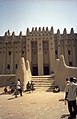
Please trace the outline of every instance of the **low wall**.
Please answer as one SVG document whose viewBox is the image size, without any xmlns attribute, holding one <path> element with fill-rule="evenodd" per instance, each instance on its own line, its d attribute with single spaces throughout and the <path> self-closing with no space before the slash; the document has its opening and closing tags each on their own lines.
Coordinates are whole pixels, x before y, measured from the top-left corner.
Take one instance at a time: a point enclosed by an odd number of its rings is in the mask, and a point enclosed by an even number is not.
<svg viewBox="0 0 77 119">
<path fill-rule="evenodd" d="M 54 70 L 55 76 L 55 85 L 59 85 L 61 90 L 63 90 L 64 92 L 65 86 L 65 82 L 66 78 L 70 79 L 68 78 L 73 77 L 77 78 L 77 67 L 75 67 L 67 66 L 65 63 L 64 57 L 65 56 L 61 55 L 60 59 L 57 59 L 55 65 L 55 72 Z"/>
<path fill-rule="evenodd" d="M 11 85 L 13 81 L 14 84 L 15 82 L 15 74 L 11 74 L 9 75 L 0 75 L 0 87 L 7 86 Z"/>
</svg>

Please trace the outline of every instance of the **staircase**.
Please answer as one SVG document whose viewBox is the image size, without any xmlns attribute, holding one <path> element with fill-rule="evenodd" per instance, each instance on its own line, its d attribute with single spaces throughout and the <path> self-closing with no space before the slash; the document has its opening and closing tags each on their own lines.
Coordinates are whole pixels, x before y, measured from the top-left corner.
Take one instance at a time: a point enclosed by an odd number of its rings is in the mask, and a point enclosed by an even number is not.
<svg viewBox="0 0 77 119">
<path fill-rule="evenodd" d="M 49 92 L 53 90 L 54 86 L 54 77 L 55 79 L 54 74 L 50 75 L 42 76 L 32 76 L 31 80 L 33 81 L 35 85 L 34 86 L 36 91 L 49 91 Z"/>
</svg>

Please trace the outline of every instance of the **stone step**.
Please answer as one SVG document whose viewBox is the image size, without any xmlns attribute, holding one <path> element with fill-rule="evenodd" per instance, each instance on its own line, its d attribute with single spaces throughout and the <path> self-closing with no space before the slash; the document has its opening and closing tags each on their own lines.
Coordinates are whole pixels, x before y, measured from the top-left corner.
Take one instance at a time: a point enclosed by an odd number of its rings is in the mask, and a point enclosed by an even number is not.
<svg viewBox="0 0 77 119">
<path fill-rule="evenodd" d="M 44 86 L 42 85 L 46 86 L 50 86 L 54 84 L 54 81 L 34 81 L 33 79 L 33 81 L 36 86 Z"/>
<path fill-rule="evenodd" d="M 54 74 L 50 75 L 46 75 L 42 76 L 32 76 L 32 79 L 49 79 L 54 78 Z"/>
<path fill-rule="evenodd" d="M 33 81 L 35 85 L 34 86 L 36 90 L 44 91 L 43 90 L 45 91 L 46 90 L 50 90 L 51 91 L 54 87 L 54 75 L 49 75 L 45 76 L 32 76 L 32 81 Z"/>
<path fill-rule="evenodd" d="M 40 84 L 36 85 L 35 83 L 34 87 L 54 87 L 54 85 L 52 84 L 49 85 L 45 84 Z"/>
<path fill-rule="evenodd" d="M 52 87 L 35 87 L 35 91 L 45 91 L 52 92 L 54 88 L 54 86 L 50 86 Z"/>
</svg>

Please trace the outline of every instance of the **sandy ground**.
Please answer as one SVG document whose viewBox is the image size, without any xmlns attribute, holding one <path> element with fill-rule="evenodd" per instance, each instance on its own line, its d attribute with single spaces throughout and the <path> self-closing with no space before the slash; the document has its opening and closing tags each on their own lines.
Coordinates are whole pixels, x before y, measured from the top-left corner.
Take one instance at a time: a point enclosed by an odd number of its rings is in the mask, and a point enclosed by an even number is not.
<svg viewBox="0 0 77 119">
<path fill-rule="evenodd" d="M 69 111 L 68 113 L 67 103 L 65 106 L 64 101 L 61 100 L 64 99 L 64 92 L 57 93 L 40 91 L 35 91 L 31 93 L 23 93 L 23 95 L 21 98 L 18 94 L 18 97 L 16 98 L 13 96 L 9 94 L 2 94 L 3 90 L 0 89 L 0 119 L 60 119 L 62 118 L 67 119 L 68 117 Z"/>
</svg>

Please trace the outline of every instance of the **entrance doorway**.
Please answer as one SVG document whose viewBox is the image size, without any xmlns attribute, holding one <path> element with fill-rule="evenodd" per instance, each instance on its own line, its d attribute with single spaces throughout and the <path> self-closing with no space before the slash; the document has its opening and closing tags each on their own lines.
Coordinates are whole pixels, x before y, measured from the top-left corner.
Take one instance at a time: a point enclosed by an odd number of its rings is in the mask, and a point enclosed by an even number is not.
<svg viewBox="0 0 77 119">
<path fill-rule="evenodd" d="M 37 66 L 33 66 L 32 70 L 32 74 L 33 76 L 37 76 L 38 74 L 38 67 Z"/>
<path fill-rule="evenodd" d="M 49 66 L 44 66 L 44 75 L 49 75 Z"/>
</svg>

